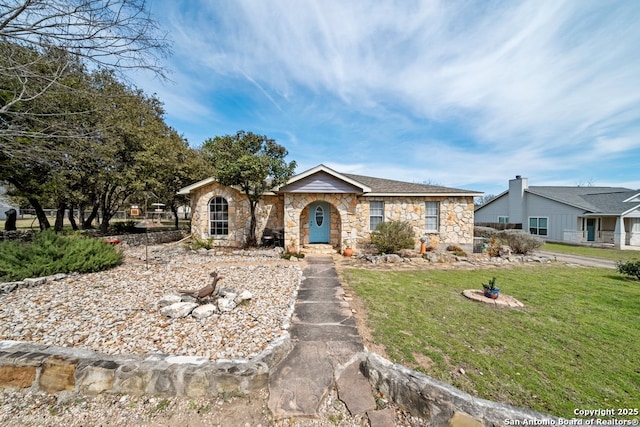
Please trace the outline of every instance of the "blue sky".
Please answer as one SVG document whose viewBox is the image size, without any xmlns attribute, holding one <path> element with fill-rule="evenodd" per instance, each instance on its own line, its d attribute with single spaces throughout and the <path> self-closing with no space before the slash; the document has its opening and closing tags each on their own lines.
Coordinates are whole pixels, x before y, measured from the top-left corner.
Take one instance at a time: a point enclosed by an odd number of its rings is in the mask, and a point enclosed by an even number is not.
<svg viewBox="0 0 640 427">
<path fill-rule="evenodd" d="M 208 138 L 244 130 L 266 135 L 286 147 L 300 172 L 322 163 L 339 171 L 414 182 L 426 182 L 495 194 L 506 190 L 508 180 L 518 174 L 529 178 L 530 185 L 607 185 L 640 188 L 640 1 L 567 0 L 489 1 L 425 0 L 421 1 L 263 0 L 152 0 L 152 13 L 174 41 L 174 54 L 165 62 L 172 82 L 163 82 L 143 74 L 132 76 L 137 86 L 164 101 L 167 122 L 197 147 Z"/>
</svg>

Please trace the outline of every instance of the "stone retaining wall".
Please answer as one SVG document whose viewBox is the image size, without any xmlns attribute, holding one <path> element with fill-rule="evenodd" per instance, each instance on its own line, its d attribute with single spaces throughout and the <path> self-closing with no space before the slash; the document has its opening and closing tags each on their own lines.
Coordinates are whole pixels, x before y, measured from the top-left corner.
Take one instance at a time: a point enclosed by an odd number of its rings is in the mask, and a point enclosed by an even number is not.
<svg viewBox="0 0 640 427">
<path fill-rule="evenodd" d="M 224 393 L 247 394 L 266 388 L 270 372 L 293 348 L 288 332 L 270 345 L 257 357 L 251 360 L 227 360 L 214 362 L 200 357 L 156 355 L 139 356 L 105 355 L 91 351 L 13 341 L 0 341 L 0 388 L 29 388 L 55 393 L 68 390 L 85 395 L 93 395 L 102 393 L 202 397 Z M 361 370 L 374 389 L 413 415 L 424 419 L 434 425 L 489 427 L 505 425 L 511 421 L 559 424 L 559 418 L 474 397 L 451 386 L 400 365 L 394 364 L 374 353 L 363 352 Z"/>
<path fill-rule="evenodd" d="M 361 370 L 368 379 L 373 388 L 415 416 L 425 419 L 435 426 L 496 426 L 509 425 L 509 421 L 518 420 L 521 425 L 558 425 L 558 418 L 528 410 L 477 398 L 459 390 L 448 384 L 436 380 L 428 376 L 391 362 L 374 353 L 366 352 L 361 363 Z M 525 420 L 529 424 L 522 424 Z"/>
<path fill-rule="evenodd" d="M 259 356 L 250 360 L 227 360 L 214 362 L 201 357 L 156 355 L 138 356 L 112 356 L 85 350 L 62 347 L 46 346 L 14 341 L 0 341 L 0 388 L 30 388 L 53 393 L 70 390 L 83 394 L 117 393 L 137 395 L 155 395 L 201 397 L 216 395 L 221 393 L 246 394 L 266 388 L 270 369 L 289 353 L 292 347 L 290 337 L 287 333 L 267 347 Z"/>
</svg>

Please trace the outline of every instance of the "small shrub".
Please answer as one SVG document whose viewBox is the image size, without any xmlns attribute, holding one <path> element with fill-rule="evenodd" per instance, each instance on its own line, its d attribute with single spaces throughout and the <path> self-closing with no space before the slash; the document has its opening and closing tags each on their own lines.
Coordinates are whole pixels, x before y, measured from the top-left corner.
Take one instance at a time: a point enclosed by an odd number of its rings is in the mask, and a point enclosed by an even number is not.
<svg viewBox="0 0 640 427">
<path fill-rule="evenodd" d="M 380 223 L 375 230 L 370 234 L 371 243 L 375 246 L 379 253 L 384 253 L 388 254 L 395 253 L 402 249 L 412 249 L 415 244 L 414 230 L 410 223 L 402 221 L 390 221 Z"/>
<path fill-rule="evenodd" d="M 458 256 L 467 256 L 466 252 L 459 246 L 457 245 L 449 245 L 446 249 L 446 251 L 451 252 L 455 255 Z"/>
<path fill-rule="evenodd" d="M 283 253 L 281 257 L 284 259 L 289 260 L 293 257 L 300 259 L 303 259 L 305 256 L 305 254 L 300 252 L 291 252 L 287 251 Z"/>
<path fill-rule="evenodd" d="M 199 238 L 194 238 L 188 245 L 189 249 L 196 250 L 204 248 L 208 250 L 212 249 L 216 247 L 216 245 L 215 241 L 211 238 L 207 240 L 197 239 Z"/>
<path fill-rule="evenodd" d="M 631 261 L 617 261 L 616 266 L 619 273 L 630 276 L 634 277 L 640 281 L 640 260 L 633 260 Z"/>
<path fill-rule="evenodd" d="M 490 239 L 486 252 L 490 257 L 494 258 L 499 256 L 502 243 L 501 242 L 496 236 L 492 236 Z"/>
<path fill-rule="evenodd" d="M 542 246 L 544 242 L 538 237 L 521 230 L 508 229 L 510 230 L 501 230 L 497 235 L 499 239 L 509 246 L 514 253 L 519 254 L 526 254 Z"/>
<path fill-rule="evenodd" d="M 121 263 L 123 258 L 122 252 L 117 248 L 99 239 L 75 235 L 65 236 L 57 234 L 52 231 L 45 231 L 35 235 L 31 243 L 8 241 L 0 242 L 0 281 L 6 281 L 21 280 L 28 277 L 37 277 L 55 274 L 72 272 L 85 273 L 105 270 Z"/>
</svg>

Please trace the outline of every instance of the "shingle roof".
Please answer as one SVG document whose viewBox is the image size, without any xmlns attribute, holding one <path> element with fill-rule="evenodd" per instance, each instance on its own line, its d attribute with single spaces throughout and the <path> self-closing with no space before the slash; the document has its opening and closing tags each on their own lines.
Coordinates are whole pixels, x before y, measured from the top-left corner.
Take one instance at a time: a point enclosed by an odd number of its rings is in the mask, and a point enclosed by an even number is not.
<svg viewBox="0 0 640 427">
<path fill-rule="evenodd" d="M 573 187 L 551 186 L 530 186 L 525 191 L 580 208 L 590 212 L 599 213 L 620 214 L 634 207 L 634 203 L 624 203 L 623 201 L 640 192 L 640 191 L 619 187 Z"/>
<path fill-rule="evenodd" d="M 386 194 L 459 194 L 482 193 L 467 190 L 424 184 L 399 181 L 360 175 L 350 174 L 343 173 L 343 175 L 355 181 L 357 181 L 371 188 L 371 193 Z"/>
</svg>

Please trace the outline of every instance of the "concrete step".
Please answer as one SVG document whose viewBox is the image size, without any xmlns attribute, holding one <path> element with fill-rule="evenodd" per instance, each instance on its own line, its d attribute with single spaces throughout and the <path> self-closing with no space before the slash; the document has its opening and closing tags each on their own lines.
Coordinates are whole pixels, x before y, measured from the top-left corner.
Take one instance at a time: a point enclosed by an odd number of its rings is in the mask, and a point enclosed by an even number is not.
<svg viewBox="0 0 640 427">
<path fill-rule="evenodd" d="M 332 254 L 337 253 L 337 249 L 330 244 L 306 244 L 301 247 L 301 252 L 305 254 Z"/>
</svg>

